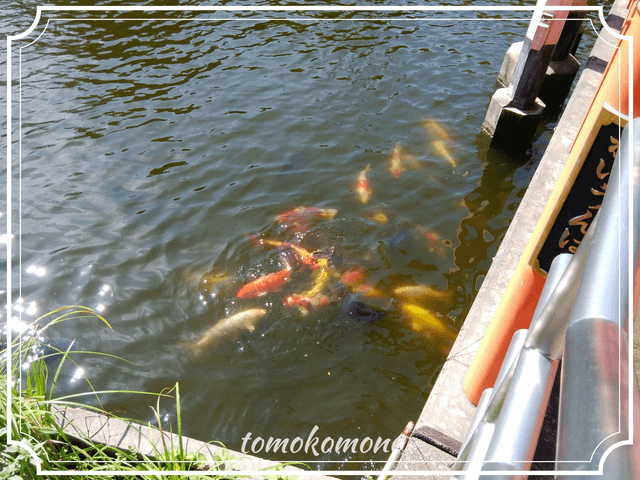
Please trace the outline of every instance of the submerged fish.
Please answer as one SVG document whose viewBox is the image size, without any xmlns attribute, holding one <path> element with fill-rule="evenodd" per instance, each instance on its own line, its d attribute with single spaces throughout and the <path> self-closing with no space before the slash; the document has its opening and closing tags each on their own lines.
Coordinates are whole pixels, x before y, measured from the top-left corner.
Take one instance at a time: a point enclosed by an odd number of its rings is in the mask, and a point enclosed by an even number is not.
<svg viewBox="0 0 640 480">
<path fill-rule="evenodd" d="M 426 130 L 434 136 L 436 136 L 442 139 L 448 140 L 449 136 L 446 130 L 439 124 L 435 120 L 429 119 L 423 120 L 423 125 Z"/>
<path fill-rule="evenodd" d="M 433 230 L 429 230 L 417 224 L 416 228 L 419 233 L 426 239 L 429 245 L 429 250 L 434 252 L 438 254 L 441 258 L 446 258 L 447 254 L 447 248 L 443 241 L 441 236 Z"/>
<path fill-rule="evenodd" d="M 356 191 L 358 195 L 359 199 L 361 203 L 367 203 L 372 192 L 370 184 L 367 178 L 367 174 L 370 169 L 369 163 L 364 170 L 359 174 L 356 186 Z"/>
<path fill-rule="evenodd" d="M 439 140 L 432 142 L 433 148 L 449 162 L 453 167 L 457 167 L 457 162 L 451 155 L 449 151 L 444 142 Z"/>
<path fill-rule="evenodd" d="M 343 284 L 352 289 L 355 289 L 361 285 L 365 280 L 365 270 L 359 266 L 355 268 L 349 269 L 341 274 L 340 280 Z"/>
<path fill-rule="evenodd" d="M 434 333 L 439 336 L 448 339 L 455 339 L 456 335 L 452 330 L 447 327 L 445 323 L 434 314 L 432 312 L 414 304 L 403 304 L 402 307 L 403 310 L 411 320 L 411 324 L 413 329 L 420 332 Z"/>
<path fill-rule="evenodd" d="M 262 276 L 246 284 L 237 292 L 236 297 L 241 298 L 251 298 L 265 294 L 268 292 L 279 289 L 287 280 L 290 272 L 290 268 L 286 268 L 278 272 Z"/>
<path fill-rule="evenodd" d="M 320 308 L 326 306 L 336 301 L 324 295 L 309 296 L 299 295 L 290 295 L 284 300 L 283 304 L 288 307 L 296 307 L 303 316 L 307 316 L 311 309 Z"/>
<path fill-rule="evenodd" d="M 385 316 L 386 312 L 371 306 L 369 304 L 359 300 L 359 295 L 352 294 L 343 298 L 342 303 L 342 310 L 350 317 L 358 321 L 368 323 L 379 320 Z"/>
<path fill-rule="evenodd" d="M 205 294 L 209 294 L 216 290 L 223 284 L 229 282 L 232 278 L 231 276 L 223 272 L 215 271 L 211 271 L 204 274 L 201 279 L 199 283 L 199 290 Z"/>
<path fill-rule="evenodd" d="M 392 155 L 390 167 L 390 171 L 394 176 L 398 177 L 401 172 L 401 159 L 400 161 L 401 149 L 399 141 L 395 146 L 392 152 Z"/>
<path fill-rule="evenodd" d="M 187 349 L 191 358 L 196 359 L 200 358 L 208 349 L 221 343 L 238 337 L 245 329 L 251 332 L 255 330 L 255 324 L 268 312 L 264 309 L 250 309 L 233 315 L 222 320 L 204 332 L 196 342 L 184 344 Z"/>
<path fill-rule="evenodd" d="M 399 141 L 395 146 L 392 152 L 392 156 L 390 164 L 389 170 L 394 177 L 399 177 L 402 172 L 406 170 L 407 167 L 412 168 L 418 168 L 419 164 L 413 155 L 407 153 L 403 153 L 402 149 Z"/>
<path fill-rule="evenodd" d="M 389 239 L 389 246 L 393 249 L 397 248 L 399 246 L 404 244 L 408 240 L 410 236 L 409 235 L 408 229 L 405 227 L 400 230 L 390 241 Z"/>
<path fill-rule="evenodd" d="M 303 294 L 303 296 L 308 297 L 314 297 L 321 293 L 328 281 L 330 277 L 330 271 L 327 259 L 318 259 L 317 262 L 320 267 L 320 269 L 316 271 L 314 279 L 314 283 L 309 291 Z"/>
<path fill-rule="evenodd" d="M 315 269 L 319 267 L 317 260 L 312 253 L 301 247 L 288 242 L 284 242 L 275 240 L 263 239 L 257 239 L 252 237 L 257 244 L 262 245 L 266 245 L 278 248 L 289 249 L 293 252 L 299 262 L 313 269 Z"/>
<path fill-rule="evenodd" d="M 379 210 L 375 210 L 377 211 L 370 212 L 367 216 L 369 218 L 379 224 L 383 225 L 388 223 L 389 219 L 385 213 Z"/>
<path fill-rule="evenodd" d="M 396 287 L 393 291 L 395 295 L 403 299 L 427 302 L 430 301 L 447 302 L 451 301 L 453 295 L 453 291 L 441 290 L 424 285 L 407 285 L 405 286 Z"/>
<path fill-rule="evenodd" d="M 332 219 L 337 213 L 337 209 L 327 209 L 316 207 L 304 207 L 302 206 L 276 216 L 276 220 L 280 223 L 289 223 L 303 221 L 309 221 L 315 219 Z"/>
</svg>

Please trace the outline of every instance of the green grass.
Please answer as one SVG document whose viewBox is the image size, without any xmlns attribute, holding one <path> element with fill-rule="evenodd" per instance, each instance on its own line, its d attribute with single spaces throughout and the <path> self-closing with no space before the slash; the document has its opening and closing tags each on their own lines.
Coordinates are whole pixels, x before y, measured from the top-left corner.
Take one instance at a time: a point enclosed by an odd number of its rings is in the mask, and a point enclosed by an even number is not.
<svg viewBox="0 0 640 480">
<path fill-rule="evenodd" d="M 170 479 L 239 478 L 228 473 L 237 460 L 222 445 L 221 454 L 213 454 L 216 467 L 203 470 L 205 457 L 200 453 L 187 453 L 183 448 L 179 384 L 158 393 L 124 391 L 120 393 L 154 395 L 157 399 L 154 411 L 162 436 L 162 450 L 156 450 L 152 459 L 132 450 L 127 451 L 95 443 L 86 437 L 71 436 L 59 427 L 54 418 L 54 407 L 83 407 L 113 417 L 101 408 L 88 407 L 74 401 L 80 394 L 54 398 L 55 387 L 63 365 L 68 361 L 76 364 L 69 356 L 73 344 L 65 351 L 56 350 L 50 355 L 61 355 L 55 372 L 49 372 L 44 356 L 32 362 L 26 370 L 24 384 L 20 387 L 20 372 L 30 350 L 40 343 L 36 338 L 42 336 L 50 326 L 66 321 L 101 321 L 111 328 L 108 322 L 94 310 L 78 306 L 57 309 L 37 319 L 33 325 L 36 332 L 30 339 L 13 339 L 10 372 L 7 347 L 0 352 L 0 382 L 5 388 L 0 387 L 0 480 L 34 479 L 43 478 L 54 480 L 59 478 L 96 479 L 107 478 Z M 166 441 L 158 413 L 160 398 L 173 396 L 175 397 L 177 409 L 177 445 Z M 42 461 L 41 470 L 51 472 L 43 476 L 39 475 L 35 458 L 24 448 L 15 444 L 8 445 L 8 433 L 12 439 L 28 447 Z M 269 471 L 269 478 L 286 478 L 278 474 L 282 466 Z M 99 394 L 86 378 L 92 395 L 97 399 L 100 406 Z M 8 406 L 7 382 L 11 382 L 11 402 Z M 149 423 L 147 427 L 127 421 L 136 429 L 153 428 Z M 73 352 L 77 353 L 107 355 L 99 352 Z M 69 477 L 70 471 L 86 473 Z M 95 474 L 90 471 L 102 471 L 107 473 Z M 166 475 L 151 472 L 167 472 Z M 49 321 L 43 326 L 42 321 Z"/>
</svg>

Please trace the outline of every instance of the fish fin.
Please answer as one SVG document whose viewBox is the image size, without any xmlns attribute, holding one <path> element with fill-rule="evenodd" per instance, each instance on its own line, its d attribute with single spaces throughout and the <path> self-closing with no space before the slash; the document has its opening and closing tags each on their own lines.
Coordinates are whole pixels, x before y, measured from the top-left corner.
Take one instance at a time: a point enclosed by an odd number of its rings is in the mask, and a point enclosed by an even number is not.
<svg viewBox="0 0 640 480">
<path fill-rule="evenodd" d="M 254 332 L 255 330 L 255 325 L 251 324 L 252 325 L 247 325 L 247 328 L 249 332 Z"/>
</svg>

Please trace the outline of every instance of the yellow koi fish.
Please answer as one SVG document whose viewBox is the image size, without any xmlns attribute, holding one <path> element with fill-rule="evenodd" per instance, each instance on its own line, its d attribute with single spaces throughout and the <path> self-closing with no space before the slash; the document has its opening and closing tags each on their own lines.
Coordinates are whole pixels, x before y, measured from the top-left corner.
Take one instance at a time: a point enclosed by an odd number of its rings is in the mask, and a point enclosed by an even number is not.
<svg viewBox="0 0 640 480">
<path fill-rule="evenodd" d="M 441 337 L 448 339 L 455 339 L 456 335 L 453 331 L 448 328 L 443 321 L 437 317 L 431 312 L 419 306 L 411 304 L 403 304 L 402 309 L 410 319 L 412 328 L 417 331 L 426 333 L 431 332 Z"/>
<path fill-rule="evenodd" d="M 372 212 L 367 215 L 367 217 L 379 224 L 383 225 L 388 223 L 389 219 L 386 214 L 379 210 L 375 210 L 377 211 Z"/>
<path fill-rule="evenodd" d="M 435 120 L 427 119 L 422 122 L 424 127 L 432 136 L 436 136 L 442 139 L 448 140 L 449 136 L 446 130 L 439 124 Z"/>
<path fill-rule="evenodd" d="M 321 292 L 327 283 L 330 277 L 330 270 L 328 266 L 328 259 L 318 259 L 317 264 L 321 267 L 315 274 L 314 282 L 310 290 L 300 296 L 304 297 L 314 297 L 321 293 Z"/>
<path fill-rule="evenodd" d="M 432 142 L 433 148 L 442 156 L 454 167 L 456 168 L 457 162 L 451 155 L 444 142 L 439 140 Z"/>
</svg>

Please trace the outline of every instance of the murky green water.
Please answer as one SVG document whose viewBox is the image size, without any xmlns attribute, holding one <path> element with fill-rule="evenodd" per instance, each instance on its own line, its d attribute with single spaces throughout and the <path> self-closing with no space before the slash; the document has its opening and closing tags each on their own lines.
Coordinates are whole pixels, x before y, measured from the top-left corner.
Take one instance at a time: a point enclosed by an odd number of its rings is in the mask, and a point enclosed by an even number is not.
<svg viewBox="0 0 640 480">
<path fill-rule="evenodd" d="M 407 422 L 417 418 L 528 183 L 550 134 L 544 133 L 523 160 L 506 159 L 486 150 L 488 141 L 480 129 L 504 54 L 526 32 L 526 21 L 489 20 L 496 14 L 466 12 L 402 14 L 232 13 L 98 13 L 47 13 L 34 33 L 14 47 L 14 156 L 13 299 L 22 298 L 23 322 L 60 306 L 79 304 L 99 309 L 113 327 L 112 331 L 95 321 L 67 324 L 55 334 L 76 341 L 79 349 L 111 353 L 131 362 L 96 356 L 77 356 L 80 371 L 68 367 L 56 390 L 63 395 L 87 390 L 84 374 L 97 390 L 122 389 L 158 392 L 180 382 L 184 434 L 204 440 L 217 440 L 239 451 L 244 436 L 306 439 L 316 424 L 318 437 L 395 438 Z M 310 252 L 331 252 L 329 279 L 322 293 L 332 302 L 307 314 L 283 304 L 288 296 L 311 290 L 318 272 L 299 262 L 291 249 L 257 244 L 256 239 L 291 243 Z M 245 330 L 193 361 L 184 348 L 222 318 L 253 307 L 268 310 L 253 331 Z M 404 285 L 426 285 L 446 292 L 446 301 L 422 301 L 448 335 L 423 325 L 403 309 L 408 302 L 392 292 Z M 104 406 L 120 415 L 154 422 L 151 397 L 113 394 L 101 396 Z M 389 454 L 277 454 L 261 452 L 262 456 L 282 460 L 326 461 L 317 468 L 357 468 L 346 461 L 385 460 Z M 256 278 L 282 270 L 289 262 L 293 271 L 281 289 L 255 298 L 236 298 L 239 288 Z M 336 209 L 336 216 L 299 226 L 278 222 L 276 216 L 300 206 Z M 363 294 L 352 285 L 345 300 L 340 275 L 358 268 L 362 274 Z M 383 318 L 354 317 L 351 300 L 384 312 Z M 366 167 L 372 195 L 364 204 L 357 193 L 357 178 Z M 398 177 L 389 170 L 395 145 L 401 145 L 404 170 Z M 163 399 L 160 414 L 165 426 L 175 423 L 175 404 Z M 26 28 L 31 20 L 17 2 L 14 21 Z M 426 118 L 448 133 L 424 126 Z M 8 18 L 3 28 L 18 34 Z M 440 141 L 454 163 L 433 142 Z"/>
</svg>

